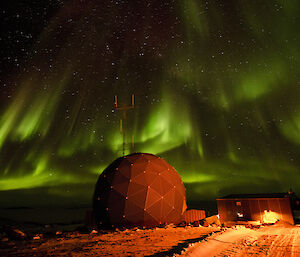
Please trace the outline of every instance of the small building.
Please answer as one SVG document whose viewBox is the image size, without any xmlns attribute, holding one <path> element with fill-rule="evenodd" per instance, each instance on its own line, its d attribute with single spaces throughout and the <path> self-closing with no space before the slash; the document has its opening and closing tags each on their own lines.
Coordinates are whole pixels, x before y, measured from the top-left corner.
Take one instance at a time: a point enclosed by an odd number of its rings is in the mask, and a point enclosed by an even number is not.
<svg viewBox="0 0 300 257">
<path fill-rule="evenodd" d="M 205 210 L 201 210 L 192 209 L 188 210 L 187 210 L 184 212 L 182 220 L 187 223 L 192 223 L 196 221 L 201 221 L 199 220 L 205 219 Z"/>
<path fill-rule="evenodd" d="M 294 224 L 293 209 L 295 197 L 294 193 L 288 192 L 290 193 L 280 193 L 258 194 L 234 194 L 226 196 L 222 198 L 217 199 L 217 202 L 219 217 L 222 223 L 225 222 L 237 222 L 254 221 L 262 223 L 274 223 L 279 220 L 285 221 L 291 224 Z"/>
</svg>

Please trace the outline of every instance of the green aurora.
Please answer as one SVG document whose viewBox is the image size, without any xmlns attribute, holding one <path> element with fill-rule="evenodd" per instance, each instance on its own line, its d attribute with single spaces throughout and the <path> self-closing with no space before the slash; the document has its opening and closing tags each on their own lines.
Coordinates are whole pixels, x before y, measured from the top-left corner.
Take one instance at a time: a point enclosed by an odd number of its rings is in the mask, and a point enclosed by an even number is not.
<svg viewBox="0 0 300 257">
<path fill-rule="evenodd" d="M 90 200 L 98 176 L 106 166 L 122 154 L 122 136 L 119 129 L 119 120 L 123 114 L 114 109 L 114 95 L 118 95 L 119 104 L 130 104 L 131 94 L 135 94 L 135 108 L 127 113 L 127 152 L 145 152 L 159 155 L 176 168 L 186 185 L 188 200 L 210 199 L 230 193 L 251 193 L 287 191 L 291 188 L 300 195 L 300 88 L 299 65 L 300 56 L 299 23 L 300 2 L 296 0 L 206 1 L 98 1 L 49 1 L 42 8 L 52 10 L 36 29 L 32 28 L 34 35 L 32 41 L 23 44 L 26 54 L 18 54 L 18 65 L 7 61 L 15 56 L 6 57 L 18 51 L 18 44 L 10 50 L 0 52 L 7 68 L 1 70 L 0 137 L 0 195 L 8 195 L 13 192 L 26 203 L 26 191 L 31 190 L 43 191 L 47 196 L 77 198 Z M 39 19 L 25 16 L 23 20 L 13 22 L 25 30 Z M 15 6 L 6 13 L 14 17 L 16 11 Z M 39 201 L 37 193 L 32 195 L 32 202 Z M 31 5 L 26 8 L 33 11 L 38 7 Z M 129 146 L 134 135 L 134 148 Z M 6 43 L 13 43 L 14 38 Z"/>
</svg>

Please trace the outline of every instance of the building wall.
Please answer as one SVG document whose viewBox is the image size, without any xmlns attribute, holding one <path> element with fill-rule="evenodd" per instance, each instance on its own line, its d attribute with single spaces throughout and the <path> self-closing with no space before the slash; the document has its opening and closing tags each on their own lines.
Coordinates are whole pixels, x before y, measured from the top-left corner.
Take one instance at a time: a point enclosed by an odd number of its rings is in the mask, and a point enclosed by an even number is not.
<svg viewBox="0 0 300 257">
<path fill-rule="evenodd" d="M 193 209 L 185 211 L 183 217 L 183 221 L 185 221 L 187 223 L 193 223 L 193 222 L 201 220 L 205 218 L 205 211 L 203 210 L 198 210 Z"/>
<path fill-rule="evenodd" d="M 217 199 L 218 210 L 220 217 L 221 221 L 259 221 L 262 223 L 272 223 L 278 220 L 283 220 L 292 224 L 294 224 L 294 221 L 289 198 L 253 198 L 249 199 Z"/>
</svg>

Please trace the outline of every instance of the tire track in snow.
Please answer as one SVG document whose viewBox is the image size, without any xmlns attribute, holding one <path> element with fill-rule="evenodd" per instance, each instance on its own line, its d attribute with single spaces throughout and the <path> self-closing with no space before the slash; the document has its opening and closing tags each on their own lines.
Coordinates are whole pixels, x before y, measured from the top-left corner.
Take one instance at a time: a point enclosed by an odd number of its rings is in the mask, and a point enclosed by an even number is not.
<svg viewBox="0 0 300 257">
<path fill-rule="evenodd" d="M 215 236 L 209 238 L 205 241 L 199 243 L 191 249 L 187 249 L 183 256 L 192 256 L 211 257 L 209 256 L 226 257 L 258 256 L 261 257 L 267 256 L 274 257 L 300 257 L 300 227 L 280 227 L 275 225 L 259 228 L 261 229 L 256 230 L 240 227 L 236 229 L 229 229 L 223 233 L 216 234 Z"/>
</svg>

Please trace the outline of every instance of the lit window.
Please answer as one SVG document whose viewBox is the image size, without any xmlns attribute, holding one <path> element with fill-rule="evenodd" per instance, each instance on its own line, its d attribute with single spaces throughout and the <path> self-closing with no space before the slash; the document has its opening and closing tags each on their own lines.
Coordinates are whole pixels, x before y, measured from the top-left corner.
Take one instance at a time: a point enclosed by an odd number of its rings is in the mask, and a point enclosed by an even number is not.
<svg viewBox="0 0 300 257">
<path fill-rule="evenodd" d="M 236 206 L 241 206 L 241 202 L 239 201 L 237 201 L 236 204 Z"/>
</svg>

